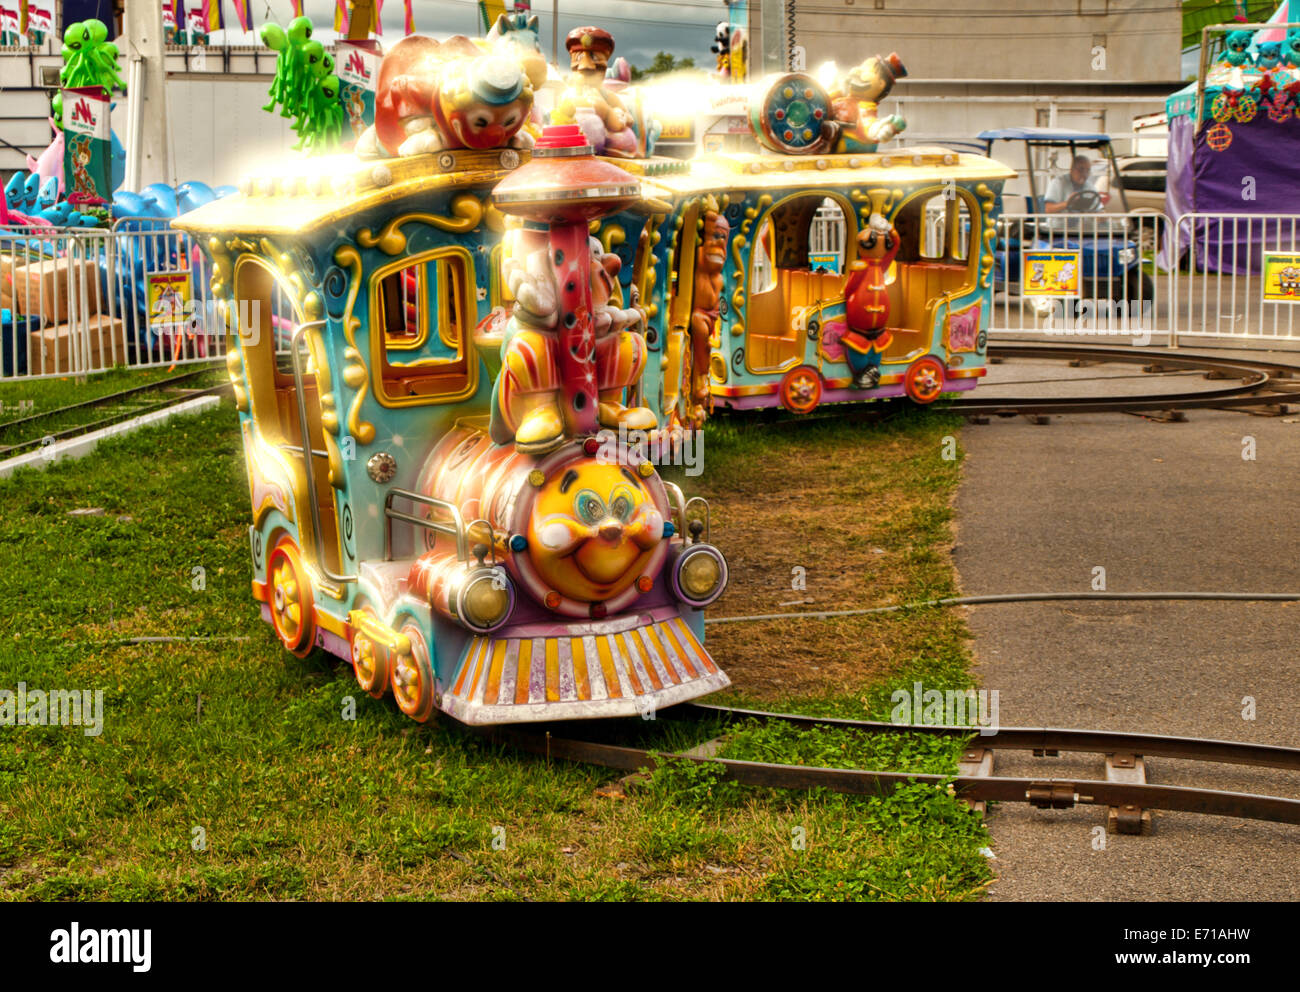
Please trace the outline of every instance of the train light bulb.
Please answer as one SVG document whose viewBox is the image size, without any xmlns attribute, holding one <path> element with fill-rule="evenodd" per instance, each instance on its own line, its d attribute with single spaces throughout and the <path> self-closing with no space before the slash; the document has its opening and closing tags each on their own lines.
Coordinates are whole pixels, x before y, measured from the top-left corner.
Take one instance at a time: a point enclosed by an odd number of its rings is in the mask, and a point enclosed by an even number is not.
<svg viewBox="0 0 1300 992">
<path fill-rule="evenodd" d="M 721 569 L 719 563 L 713 556 L 705 554 L 696 554 L 691 556 L 683 566 L 681 576 L 681 582 L 684 589 L 692 598 L 703 599 L 712 593 L 717 587 L 721 579 Z"/>
<path fill-rule="evenodd" d="M 642 592 L 648 592 L 652 589 L 654 580 L 650 575 L 642 575 L 637 580 L 637 588 Z"/>
<path fill-rule="evenodd" d="M 489 628 L 502 621 L 509 606 L 509 597 L 507 589 L 503 586 L 499 588 L 493 581 L 480 579 L 472 584 L 466 591 L 464 601 L 465 614 L 470 623 L 479 628 Z"/>
</svg>

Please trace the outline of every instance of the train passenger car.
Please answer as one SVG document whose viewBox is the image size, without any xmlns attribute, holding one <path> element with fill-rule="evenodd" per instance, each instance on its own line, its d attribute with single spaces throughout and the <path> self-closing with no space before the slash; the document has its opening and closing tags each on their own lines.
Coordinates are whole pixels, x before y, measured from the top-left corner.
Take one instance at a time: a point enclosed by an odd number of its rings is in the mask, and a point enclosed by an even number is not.
<svg viewBox="0 0 1300 992">
<path fill-rule="evenodd" d="M 992 308 L 994 208 L 1002 183 L 1014 173 L 992 160 L 942 149 L 910 148 L 903 152 L 807 156 L 738 153 L 697 158 L 687 174 L 656 177 L 645 185 L 650 196 L 673 203 L 660 271 L 663 360 L 646 382 L 649 395 L 662 390 L 664 410 L 697 427 L 713 406 L 740 409 L 780 406 L 799 415 L 827 404 L 905 395 L 924 404 L 944 393 L 972 389 L 985 371 L 987 330 Z M 875 336 L 859 335 L 855 354 L 851 320 L 855 271 L 867 311 L 877 301 L 888 315 Z M 863 264 L 871 252 L 881 255 L 878 276 Z"/>
<path fill-rule="evenodd" d="M 595 435 L 607 421 L 573 416 L 568 367 L 545 364 L 548 332 L 480 327 L 501 289 L 497 250 L 507 220 L 492 198 L 494 188 L 529 171 L 598 163 L 578 147 L 561 147 L 552 161 L 521 148 L 497 146 L 362 161 L 348 156 L 286 166 L 245 179 L 240 193 L 185 215 L 175 225 L 200 237 L 214 263 L 213 298 L 223 301 L 229 330 L 227 359 L 243 435 L 252 511 L 253 596 L 287 650 L 301 656 L 319 647 L 352 661 L 359 683 L 376 698 L 390 690 L 402 711 L 421 722 L 440 710 L 468 724 L 490 724 L 641 713 L 722 688 L 729 681 L 703 647 L 703 610 L 726 584 L 726 560 L 708 541 L 706 505 L 663 480 L 638 448 Z M 559 292 L 565 329 L 600 313 L 604 298 L 588 294 L 586 214 Z M 514 193 L 509 210 L 533 218 L 531 237 L 548 238 L 543 213 L 568 194 L 552 185 L 540 194 Z M 622 173 L 617 195 L 601 201 L 589 188 L 568 190 L 596 213 L 625 208 L 640 196 L 635 179 Z M 600 416 L 625 414 L 625 389 L 602 382 Z M 532 415 L 555 401 L 562 424 L 552 433 Z M 535 361 L 533 392 L 522 394 L 520 360 Z M 281 299 L 291 300 L 289 348 L 283 348 Z M 499 413 L 528 413 L 501 434 Z M 564 225 L 551 215 L 551 238 Z"/>
</svg>

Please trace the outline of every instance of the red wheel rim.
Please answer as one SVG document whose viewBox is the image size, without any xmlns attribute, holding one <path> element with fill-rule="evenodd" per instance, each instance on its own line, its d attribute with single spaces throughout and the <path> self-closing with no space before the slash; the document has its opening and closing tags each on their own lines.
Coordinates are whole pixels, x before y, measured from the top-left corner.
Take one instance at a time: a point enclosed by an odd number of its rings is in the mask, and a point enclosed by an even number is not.
<svg viewBox="0 0 1300 992">
<path fill-rule="evenodd" d="M 810 366 L 799 366 L 789 372 L 783 377 L 779 389 L 780 400 L 783 407 L 794 414 L 806 414 L 815 409 L 819 403 L 822 395 L 822 382 L 818 371 Z"/>
<path fill-rule="evenodd" d="M 942 393 L 944 382 L 944 368 L 935 358 L 923 358 L 912 365 L 906 373 L 905 388 L 907 395 L 916 402 L 922 404 L 930 403 Z"/>
<path fill-rule="evenodd" d="M 298 550 L 291 540 L 285 539 L 275 546 L 268 560 L 267 581 L 272 623 L 277 635 L 288 650 L 299 656 L 305 656 L 313 648 L 315 630 L 313 589 L 303 566 Z"/>
</svg>

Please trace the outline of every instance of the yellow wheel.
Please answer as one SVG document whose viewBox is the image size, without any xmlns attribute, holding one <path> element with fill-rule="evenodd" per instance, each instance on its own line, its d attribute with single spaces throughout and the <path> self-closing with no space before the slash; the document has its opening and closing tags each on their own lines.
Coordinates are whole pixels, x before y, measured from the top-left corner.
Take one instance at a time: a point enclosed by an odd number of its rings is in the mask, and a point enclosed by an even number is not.
<svg viewBox="0 0 1300 992">
<path fill-rule="evenodd" d="M 402 712 L 418 722 L 426 722 L 433 713 L 435 693 L 434 680 L 427 644 L 421 631 L 415 624 L 408 621 L 399 632 L 408 639 L 410 647 L 408 652 L 395 654 L 392 675 L 392 687 L 395 700 Z"/>
<path fill-rule="evenodd" d="M 381 698 L 389 687 L 390 675 L 390 661 L 387 649 L 377 644 L 358 629 L 354 634 L 352 640 L 352 660 L 356 679 L 361 688 L 375 698 Z"/>
<path fill-rule="evenodd" d="M 313 592 L 311 583 L 303 567 L 298 548 L 286 537 L 275 546 L 268 560 L 268 583 L 270 587 L 270 602 L 273 627 L 287 649 L 299 657 L 306 656 L 314 646 L 315 632 Z"/>
</svg>

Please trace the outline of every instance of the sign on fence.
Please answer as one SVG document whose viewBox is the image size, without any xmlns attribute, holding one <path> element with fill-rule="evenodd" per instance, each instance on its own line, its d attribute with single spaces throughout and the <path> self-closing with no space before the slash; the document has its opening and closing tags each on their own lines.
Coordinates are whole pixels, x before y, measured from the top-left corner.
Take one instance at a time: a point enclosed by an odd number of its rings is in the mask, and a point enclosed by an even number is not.
<svg viewBox="0 0 1300 992">
<path fill-rule="evenodd" d="M 1300 254 L 1295 253 L 1279 254 L 1268 253 L 1264 256 L 1262 288 L 1264 303 L 1300 303 Z"/>
<path fill-rule="evenodd" d="M 147 274 L 149 324 L 156 328 L 176 327 L 187 322 L 190 313 L 191 287 L 191 275 L 189 270 L 169 272 L 155 272 Z"/>
<path fill-rule="evenodd" d="M 1074 299 L 1080 296 L 1080 272 L 1082 264 L 1080 249 L 1047 251 L 1025 250 L 1022 274 L 1023 283 L 1022 296 L 1027 297 Z"/>
</svg>

